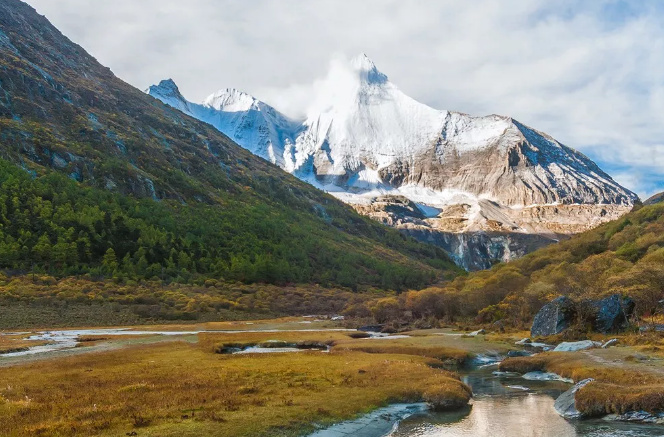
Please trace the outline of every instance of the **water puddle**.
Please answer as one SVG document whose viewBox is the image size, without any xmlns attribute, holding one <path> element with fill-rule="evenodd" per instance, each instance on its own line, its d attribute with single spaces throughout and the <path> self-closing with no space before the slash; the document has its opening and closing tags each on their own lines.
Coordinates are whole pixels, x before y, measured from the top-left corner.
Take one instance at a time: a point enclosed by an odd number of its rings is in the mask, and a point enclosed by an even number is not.
<svg viewBox="0 0 664 437">
<path fill-rule="evenodd" d="M 30 335 L 24 340 L 39 342 L 49 342 L 46 344 L 34 346 L 22 351 L 0 354 L 0 362 L 5 358 L 35 355 L 66 350 L 75 348 L 79 343 L 79 338 L 89 336 L 93 337 L 134 336 L 185 336 L 194 335 L 205 332 L 231 334 L 254 333 L 305 332 L 336 332 L 356 331 L 352 329 L 315 329 L 281 330 L 276 329 L 266 330 L 204 330 L 182 331 L 163 331 L 135 330 L 128 328 L 100 328 L 98 329 L 63 330 L 55 330 L 35 332 L 14 332 L 0 333 L 0 335 Z M 260 350 L 245 353 L 265 353 Z M 269 350 L 278 348 L 265 348 Z"/>
</svg>

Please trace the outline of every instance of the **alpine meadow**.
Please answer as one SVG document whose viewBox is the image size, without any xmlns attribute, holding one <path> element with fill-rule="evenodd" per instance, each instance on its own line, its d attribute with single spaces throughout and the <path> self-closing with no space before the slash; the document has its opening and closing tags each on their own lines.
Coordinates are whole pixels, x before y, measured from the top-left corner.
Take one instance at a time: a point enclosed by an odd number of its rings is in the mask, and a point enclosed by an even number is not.
<svg viewBox="0 0 664 437">
<path fill-rule="evenodd" d="M 655 1 L 556 5 L 537 0 L 461 3 L 362 0 L 351 6 L 328 0 L 267 2 L 148 0 L 142 1 L 0 0 L 0 436 L 436 437 L 441 436 L 518 437 L 660 436 L 664 425 L 664 209 L 658 145 L 642 139 L 657 127 L 638 114 L 619 118 L 636 99 L 657 100 L 663 81 L 642 75 L 658 59 L 663 11 Z M 515 111 L 513 116 L 466 114 L 465 109 Z M 631 71 L 626 46 L 638 55 L 644 71 Z M 646 49 L 632 31 L 653 32 Z M 593 105 L 598 113 L 615 112 L 597 129 Z M 609 69 L 609 58 L 625 59 L 625 68 Z M 394 71 L 390 79 L 372 59 Z M 325 74 L 320 55 L 332 58 Z M 612 57 L 599 56 L 602 47 L 612 48 Z M 594 76 L 587 62 L 605 69 Z M 573 123 L 560 109 L 576 114 Z"/>
</svg>

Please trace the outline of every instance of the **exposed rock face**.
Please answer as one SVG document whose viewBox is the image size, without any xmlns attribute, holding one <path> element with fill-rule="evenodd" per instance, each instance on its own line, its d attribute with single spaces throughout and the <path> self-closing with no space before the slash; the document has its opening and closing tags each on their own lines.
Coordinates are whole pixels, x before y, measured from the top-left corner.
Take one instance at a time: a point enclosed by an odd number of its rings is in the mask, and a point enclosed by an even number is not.
<svg viewBox="0 0 664 437">
<path fill-rule="evenodd" d="M 215 94 L 199 105 L 186 101 L 172 81 L 165 81 L 147 90 L 151 95 L 176 108 L 211 124 L 251 151 L 350 204 L 362 213 L 448 249 L 461 265 L 469 269 L 488 268 L 494 261 L 509 261 L 566 236 L 583 231 L 620 216 L 630 210 L 637 196 L 619 185 L 587 157 L 544 134 L 508 117 L 493 115 L 482 117 L 433 109 L 406 96 L 364 54 L 352 61 L 345 71 L 333 71 L 320 87 L 320 95 L 314 97 L 310 112 L 304 121 L 290 120 L 268 105 L 236 90 L 228 89 Z"/>
<path fill-rule="evenodd" d="M 542 307 L 535 317 L 532 325 L 531 332 L 531 336 L 548 336 L 558 334 L 568 328 L 572 323 L 576 313 L 576 307 L 574 302 L 570 299 L 564 296 L 560 296 Z"/>
<path fill-rule="evenodd" d="M 382 195 L 363 203 L 351 205 L 359 212 L 389 226 L 395 227 L 418 239 L 441 247 L 447 251 L 458 264 L 471 271 L 490 268 L 496 261 L 508 262 L 574 234 L 586 231 L 609 219 L 615 220 L 625 213 L 625 207 L 615 205 L 572 205 L 538 206 L 527 208 L 507 208 L 486 200 L 480 200 L 481 210 L 479 216 L 476 208 L 468 204 L 450 205 L 439 209 L 416 203 L 403 196 Z"/>
<path fill-rule="evenodd" d="M 618 293 L 596 302 L 593 305 L 596 311 L 593 326 L 596 331 L 603 333 L 616 332 L 625 327 L 633 313 L 635 306 L 634 301 L 630 298 L 623 298 Z"/>
</svg>

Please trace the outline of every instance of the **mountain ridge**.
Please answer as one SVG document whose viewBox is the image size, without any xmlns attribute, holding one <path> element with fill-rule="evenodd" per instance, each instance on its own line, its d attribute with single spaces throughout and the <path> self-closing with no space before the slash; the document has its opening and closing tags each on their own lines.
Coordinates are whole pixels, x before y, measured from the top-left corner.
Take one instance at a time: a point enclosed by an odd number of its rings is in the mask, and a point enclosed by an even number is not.
<svg viewBox="0 0 664 437">
<path fill-rule="evenodd" d="M 488 268 L 495 259 L 505 261 L 528 253 L 522 250 L 500 250 L 501 258 L 486 255 L 487 237 L 500 240 L 505 249 L 516 241 L 529 248 L 535 240 L 542 246 L 618 217 L 629 211 L 639 197 L 622 187 L 585 155 L 560 143 L 550 136 L 529 127 L 509 117 L 494 115 L 475 117 L 463 113 L 435 110 L 401 93 L 365 54 L 351 60 L 348 66 L 334 68 L 323 83 L 305 120 L 299 123 L 284 116 L 266 103 L 264 112 L 276 115 L 282 122 L 277 125 L 264 115 L 259 123 L 251 122 L 228 129 L 223 119 L 242 117 L 221 108 L 212 116 L 198 116 L 254 152 L 300 178 L 346 202 L 362 213 L 430 242 L 436 241 L 467 269 Z M 386 209 L 385 196 L 392 196 L 398 206 L 401 195 L 414 203 L 427 217 L 392 214 Z M 476 260 L 469 259 L 462 247 L 462 232 L 476 241 L 478 249 Z M 269 149 L 251 144 L 251 131 L 272 132 L 257 144 L 269 144 Z M 152 87 L 147 92 L 176 108 L 180 100 L 171 101 Z M 440 239 L 432 234 L 447 233 Z M 198 117 L 190 108 L 190 115 Z"/>
</svg>

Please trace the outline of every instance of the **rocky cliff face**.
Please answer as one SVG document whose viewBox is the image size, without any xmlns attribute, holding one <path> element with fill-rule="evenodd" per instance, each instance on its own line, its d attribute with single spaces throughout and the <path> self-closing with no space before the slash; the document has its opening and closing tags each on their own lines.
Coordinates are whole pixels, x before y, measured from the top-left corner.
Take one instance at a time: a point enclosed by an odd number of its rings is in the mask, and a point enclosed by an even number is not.
<svg viewBox="0 0 664 437">
<path fill-rule="evenodd" d="M 485 268 L 496 260 L 511 260 L 535 248 L 616 218 L 630 210 L 638 196 L 619 185 L 586 156 L 511 118 L 494 115 L 483 117 L 433 109 L 406 96 L 363 54 L 352 61 L 347 68 L 334 71 L 320 87 L 320 95 L 314 97 L 311 111 L 303 122 L 290 120 L 265 104 L 233 90 L 226 90 L 211 96 L 202 106 L 186 102 L 172 82 L 163 82 L 147 92 L 172 106 L 210 123 L 250 150 L 355 207 L 358 211 L 448 249 L 465 268 L 472 269 Z M 213 101 L 231 102 L 229 107 Z"/>
</svg>

